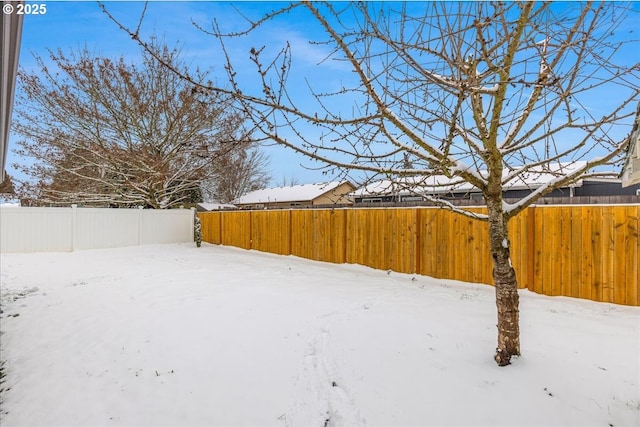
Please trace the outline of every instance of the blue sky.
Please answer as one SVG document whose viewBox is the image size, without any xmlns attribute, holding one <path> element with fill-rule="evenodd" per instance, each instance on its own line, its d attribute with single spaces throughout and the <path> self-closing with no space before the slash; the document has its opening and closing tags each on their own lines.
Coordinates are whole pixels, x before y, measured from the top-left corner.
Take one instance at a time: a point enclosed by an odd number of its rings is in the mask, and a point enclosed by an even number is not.
<svg viewBox="0 0 640 427">
<path fill-rule="evenodd" d="M 140 48 L 104 14 L 96 2 L 80 1 L 44 1 L 29 3 L 46 3 L 46 15 L 25 15 L 21 49 L 20 66 L 29 69 L 35 66 L 34 53 L 43 57 L 47 57 L 47 49 L 61 49 L 66 52 L 86 48 L 102 56 L 117 57 L 123 55 L 133 61 L 140 56 Z M 169 46 L 176 43 L 182 47 L 183 57 L 201 68 L 211 69 L 213 79 L 218 75 L 221 82 L 225 81 L 223 63 L 216 40 L 192 26 L 192 20 L 207 28 L 214 17 L 228 29 L 244 28 L 245 22 L 236 9 L 249 18 L 258 18 L 265 12 L 279 7 L 287 3 L 259 2 L 154 1 L 148 4 L 146 17 L 142 27 L 142 37 L 147 38 L 153 34 L 164 37 Z M 335 62 L 325 63 L 320 75 L 314 66 L 328 55 L 326 46 L 310 45 L 307 41 L 321 34 L 317 26 L 306 17 L 293 13 L 271 26 L 268 31 L 260 33 L 260 40 L 253 36 L 229 44 L 231 56 L 246 59 L 250 48 L 266 45 L 268 50 L 273 51 L 282 47 L 287 41 L 291 43 L 298 72 L 290 83 L 296 89 L 298 97 L 307 93 L 305 77 L 314 84 L 341 84 L 340 79 L 348 79 L 352 74 L 343 63 Z M 318 165 L 289 150 L 275 145 L 264 148 L 270 159 L 270 169 L 272 176 L 272 185 L 278 185 L 293 178 L 300 183 L 320 182 L 334 179 L 317 170 Z M 125 24 L 135 28 L 144 6 L 144 2 L 114 1 L 105 3 L 110 12 Z M 20 175 L 11 164 L 21 160 L 10 152 L 7 164 L 8 173 L 20 179 Z M 636 2 L 633 7 L 636 18 L 640 15 L 640 2 Z M 10 140 L 10 150 L 16 147 L 14 134 Z M 327 71 L 337 73 L 328 78 Z"/>
</svg>

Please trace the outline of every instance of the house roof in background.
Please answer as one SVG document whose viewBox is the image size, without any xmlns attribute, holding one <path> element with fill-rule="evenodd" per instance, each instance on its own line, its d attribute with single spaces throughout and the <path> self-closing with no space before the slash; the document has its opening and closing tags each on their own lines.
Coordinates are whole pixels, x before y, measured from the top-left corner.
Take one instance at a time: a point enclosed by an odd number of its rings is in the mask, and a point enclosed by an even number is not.
<svg viewBox="0 0 640 427">
<path fill-rule="evenodd" d="M 246 204 L 267 203 L 290 202 L 312 201 L 321 196 L 334 190 L 343 184 L 349 184 L 352 188 L 356 188 L 348 181 L 342 181 L 338 182 L 332 182 L 298 185 L 283 187 L 268 188 L 251 192 L 233 201 L 233 203 L 241 205 Z"/>
<path fill-rule="evenodd" d="M 234 209 L 237 207 L 236 206 L 232 204 L 228 204 L 212 202 L 203 202 L 196 204 L 205 210 L 208 211 L 221 210 L 230 209 Z"/>
<path fill-rule="evenodd" d="M 356 197 L 379 195 L 420 194 L 435 194 L 469 192 L 479 192 L 479 189 L 467 182 L 455 177 L 449 178 L 443 175 L 431 175 L 427 176 L 404 177 L 397 180 L 385 180 L 375 181 L 355 191 L 351 194 Z M 516 177 L 504 185 L 505 190 L 535 189 L 545 184 L 560 175 L 568 174 L 587 165 L 583 160 L 578 162 L 552 164 L 544 170 L 540 168 L 535 169 Z M 578 187 L 582 185 L 582 179 L 571 186 Z M 503 171 L 503 177 L 507 178 L 509 171 Z M 481 171 L 482 176 L 486 176 L 486 171 Z"/>
</svg>

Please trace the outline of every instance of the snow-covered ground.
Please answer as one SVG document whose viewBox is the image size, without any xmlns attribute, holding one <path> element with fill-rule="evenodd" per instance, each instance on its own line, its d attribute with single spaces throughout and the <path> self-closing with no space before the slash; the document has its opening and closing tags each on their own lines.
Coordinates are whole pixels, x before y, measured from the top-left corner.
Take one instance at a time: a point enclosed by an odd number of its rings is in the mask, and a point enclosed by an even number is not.
<svg viewBox="0 0 640 427">
<path fill-rule="evenodd" d="M 492 360 L 496 339 L 494 294 L 491 287 L 386 272 L 353 265 L 336 265 L 205 244 L 199 249 L 192 245 L 165 245 L 47 254 L 1 254 L 2 359 L 6 360 L 1 426 L 360 426 L 640 426 L 640 308 L 521 293 L 522 356 L 503 369 Z"/>
</svg>

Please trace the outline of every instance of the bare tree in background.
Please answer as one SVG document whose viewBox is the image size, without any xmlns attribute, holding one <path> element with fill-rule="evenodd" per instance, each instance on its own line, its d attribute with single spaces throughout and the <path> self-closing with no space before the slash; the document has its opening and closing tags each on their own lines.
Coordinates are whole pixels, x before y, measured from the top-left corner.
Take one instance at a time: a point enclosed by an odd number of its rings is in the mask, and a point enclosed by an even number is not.
<svg viewBox="0 0 640 427">
<path fill-rule="evenodd" d="M 495 359 L 499 366 L 509 365 L 512 356 L 520 355 L 519 312 L 516 275 L 510 260 L 509 220 L 548 192 L 594 174 L 594 167 L 618 163 L 629 140 L 609 134 L 615 130 L 629 131 L 640 86 L 637 42 L 623 25 L 633 18 L 621 3 L 448 2 L 444 3 L 348 3 L 305 2 L 288 5 L 257 20 L 248 20 L 246 29 L 227 32 L 214 20 L 211 29 L 201 29 L 217 38 L 227 59 L 226 69 L 232 89 L 224 92 L 236 99 L 264 138 L 268 138 L 333 167 L 359 171 L 415 183 L 432 175 L 446 175 L 456 184 L 469 183 L 485 195 L 487 215 L 474 213 L 434 197 L 430 199 L 451 210 L 488 223 L 498 318 L 498 342 Z M 318 66 L 343 65 L 350 69 L 342 75 L 333 68 L 324 81 L 308 82 L 308 88 L 288 84 L 295 76 L 296 57 L 289 43 L 275 54 L 268 55 L 269 47 L 255 46 L 246 53 L 256 72 L 252 85 L 241 78 L 247 66 L 232 55 L 229 46 L 239 38 L 253 34 L 297 13 L 310 14 L 327 38 L 313 41 L 312 45 L 329 53 Z M 546 172 L 554 177 L 514 205 L 503 202 L 503 188 L 528 175 Z M 635 43 L 635 53 L 620 59 L 615 54 L 629 43 Z M 153 51 L 136 33 L 122 26 L 135 40 Z M 556 166 L 561 162 L 571 165 L 565 170 Z M 623 39 L 615 33 L 625 31 Z"/>
<path fill-rule="evenodd" d="M 300 182 L 296 176 L 292 174 L 288 178 L 285 176 L 283 176 L 279 184 L 282 187 L 288 187 L 300 185 Z"/>
<path fill-rule="evenodd" d="M 242 150 L 232 150 L 219 157 L 215 162 L 211 176 L 203 184 L 203 197 L 207 200 L 229 203 L 247 193 L 253 191 L 265 188 L 268 184 L 271 178 L 267 170 L 268 158 L 258 147 L 248 148 L 252 146 L 247 141 L 247 147 Z"/>
<path fill-rule="evenodd" d="M 123 58 L 115 60 L 95 56 L 86 49 L 77 53 L 49 52 L 53 66 L 48 66 L 42 58 L 36 57 L 39 70 L 33 72 L 21 71 L 19 75 L 20 90 L 17 100 L 15 131 L 23 137 L 18 154 L 35 160 L 34 164 L 17 165 L 33 180 L 21 187 L 21 196 L 49 203 L 121 206 L 143 206 L 153 208 L 168 208 L 185 203 L 201 201 L 201 184 L 211 178 L 226 179 L 217 162 L 255 153 L 256 145 L 244 133 L 245 116 L 233 107 L 233 99 L 228 95 L 201 90 L 201 85 L 212 85 L 205 80 L 207 74 L 196 70 L 192 75 L 193 84 L 183 80 L 144 51 L 140 64 L 129 63 Z M 154 52 L 173 68 L 187 72 L 178 51 L 153 41 Z M 252 171 L 243 170 L 250 176 L 263 173 L 257 165 Z"/>
</svg>

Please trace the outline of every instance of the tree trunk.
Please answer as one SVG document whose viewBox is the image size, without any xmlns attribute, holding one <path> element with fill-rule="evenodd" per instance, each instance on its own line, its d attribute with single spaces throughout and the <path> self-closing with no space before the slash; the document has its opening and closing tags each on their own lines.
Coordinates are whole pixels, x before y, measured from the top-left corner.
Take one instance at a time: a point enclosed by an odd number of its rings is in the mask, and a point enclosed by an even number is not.
<svg viewBox="0 0 640 427">
<path fill-rule="evenodd" d="M 519 319 L 519 301 L 515 271 L 510 261 L 510 242 L 508 236 L 507 221 L 503 215 L 501 199 L 492 203 L 488 200 L 489 228 L 491 252 L 494 266 L 493 275 L 496 294 L 496 300 L 498 320 L 498 344 L 494 358 L 499 366 L 505 366 L 510 364 L 511 356 L 520 356 Z"/>
</svg>

